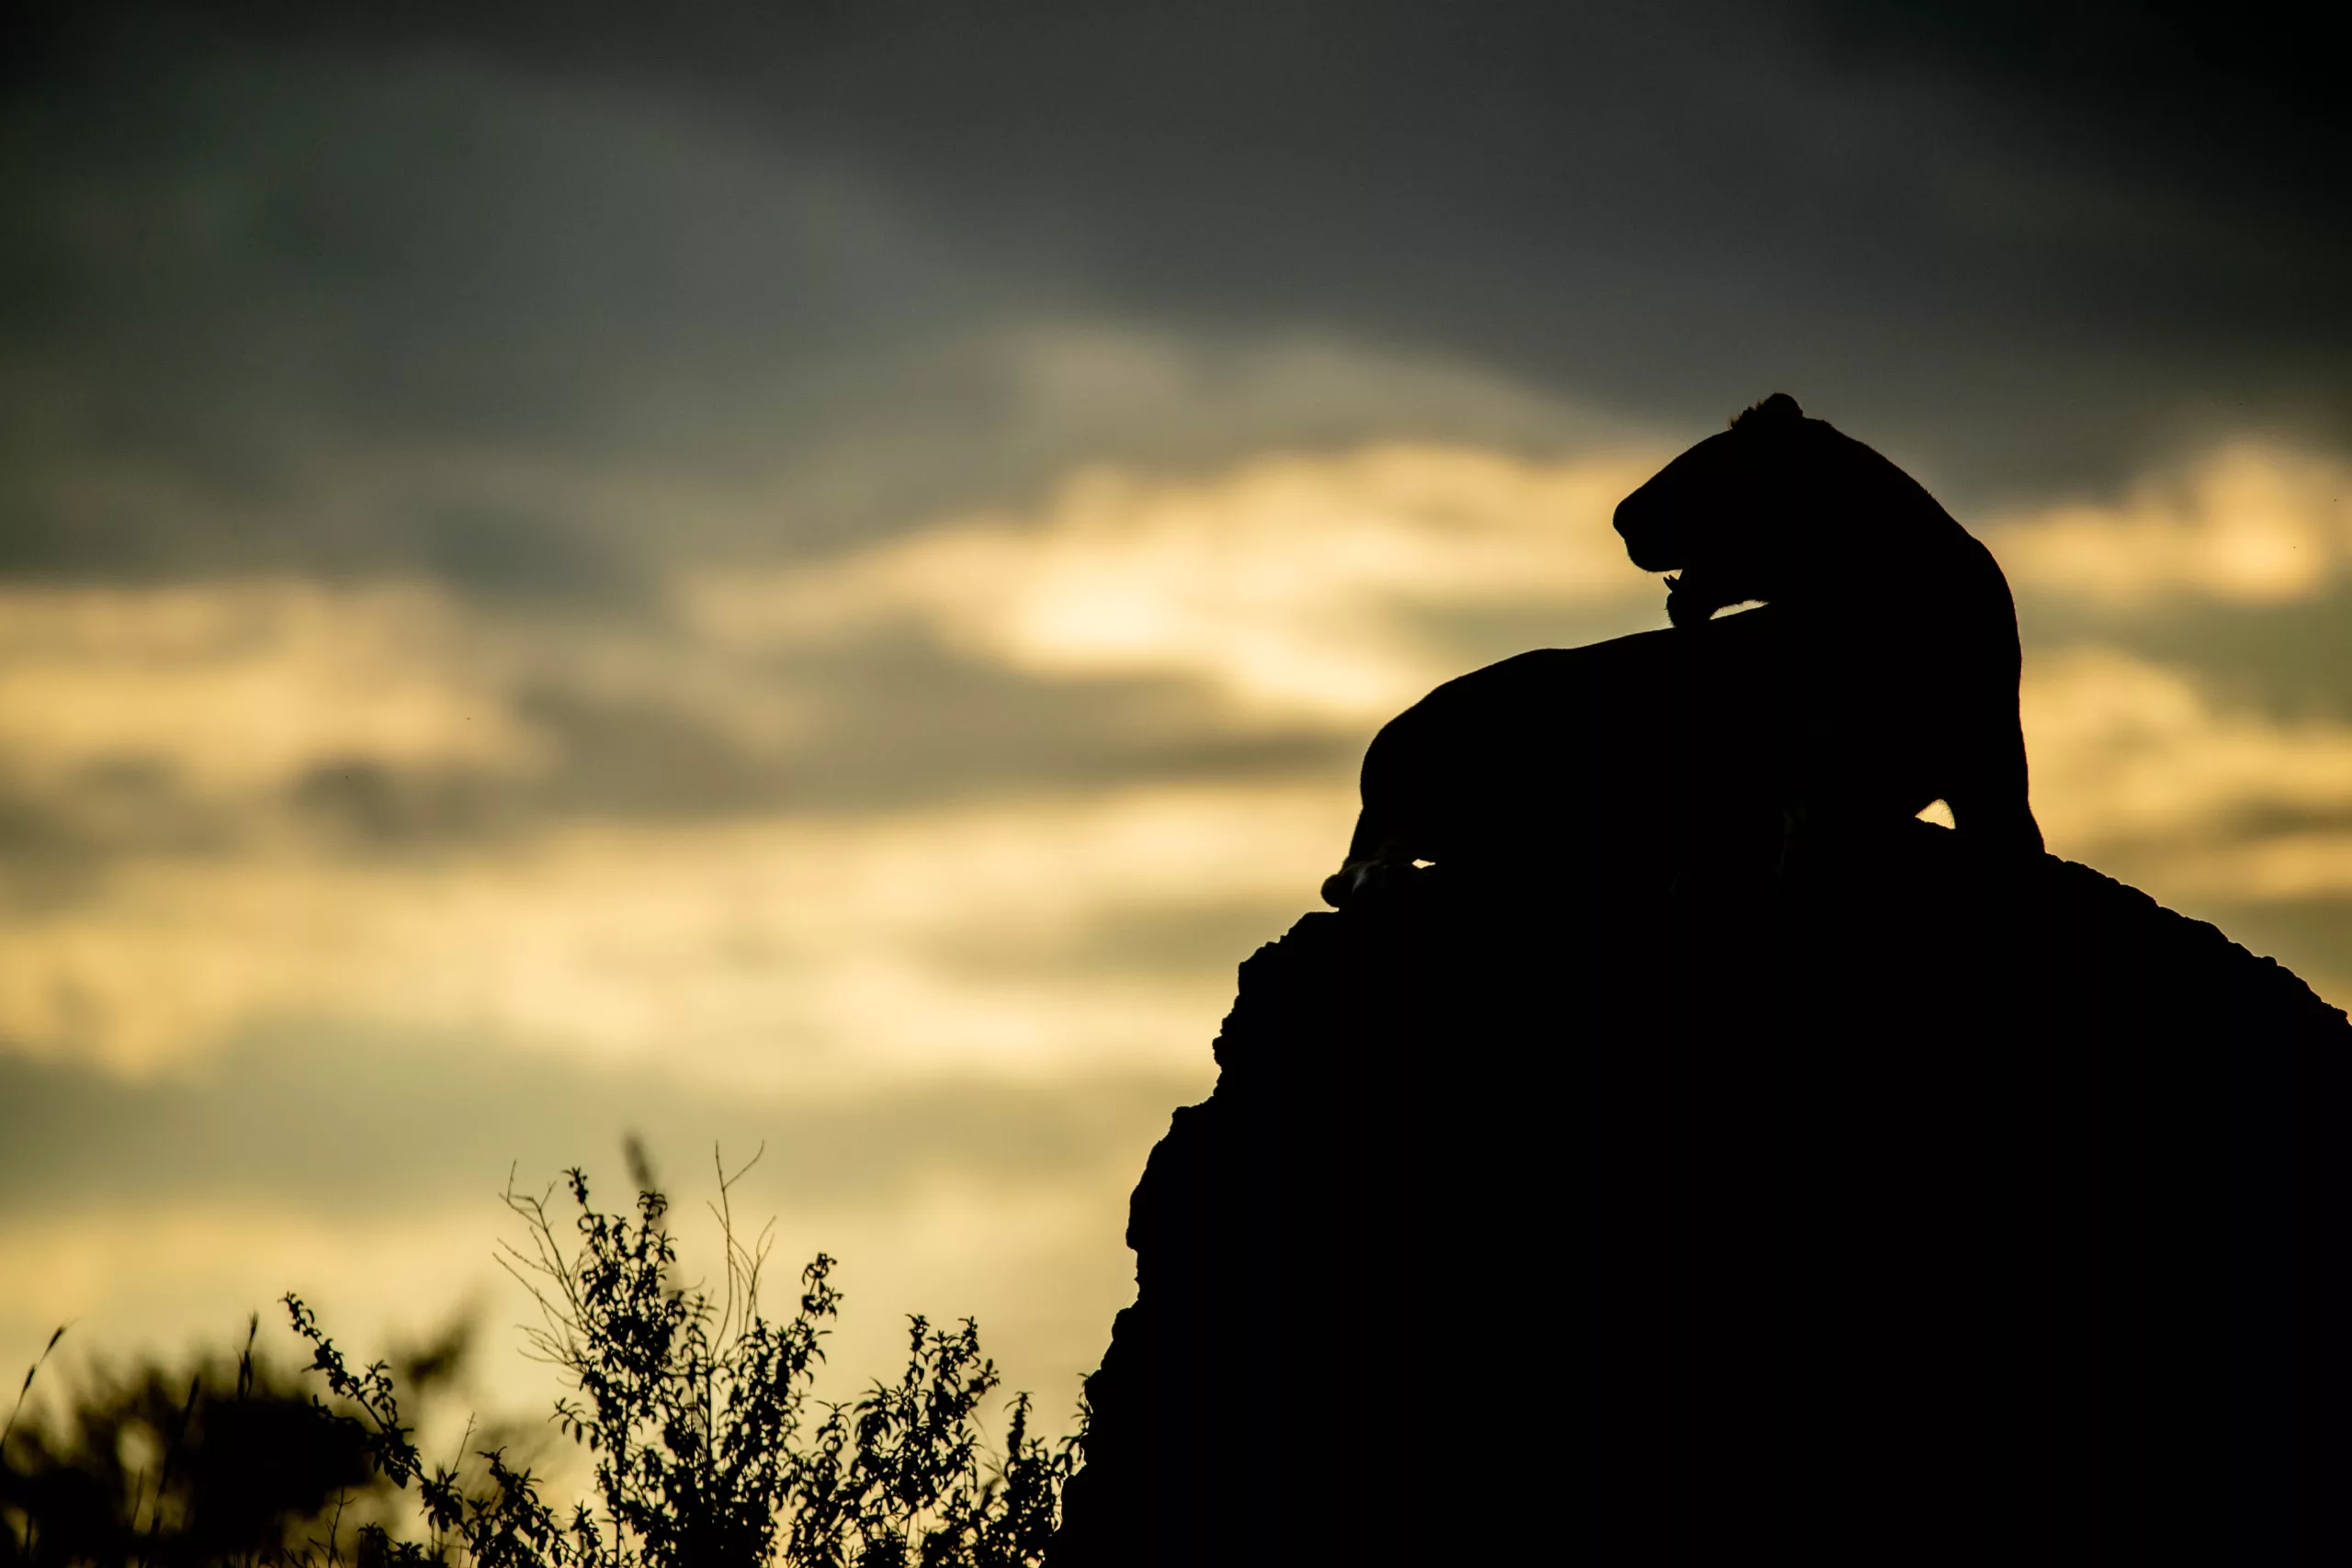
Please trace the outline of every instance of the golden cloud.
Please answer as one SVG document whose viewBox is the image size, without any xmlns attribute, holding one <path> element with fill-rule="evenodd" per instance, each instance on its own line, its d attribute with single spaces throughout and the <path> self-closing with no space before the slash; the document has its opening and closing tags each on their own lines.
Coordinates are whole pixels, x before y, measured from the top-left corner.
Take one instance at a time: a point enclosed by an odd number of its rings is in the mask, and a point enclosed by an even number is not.
<svg viewBox="0 0 2352 1568">
<path fill-rule="evenodd" d="M 277 786 L 321 761 L 361 758 L 393 764 L 527 770 L 542 759 L 538 741 L 508 708 L 486 658 L 446 595 L 412 584 L 345 589 L 290 580 L 138 589 L 15 587 L 0 591 L 0 755 L 19 776 L 55 781 L 108 762 L 157 763 L 194 788 L 229 795 Z"/>
<path fill-rule="evenodd" d="M 2220 850 L 2263 813 L 2352 814 L 2352 727 L 2328 720 L 2289 722 L 2255 712 L 2222 708 L 2190 675 L 2107 649 L 2087 649 L 2028 662 L 2020 695 L 2036 809 L 2056 852 L 2084 859 L 2107 846 L 2164 846 L 2165 864 L 2202 866 L 2181 886 L 2253 898 L 2275 897 L 2295 878 L 2279 868 L 2302 839 L 2273 839 Z M 2352 873 L 2352 860 L 2314 857 L 2312 867 L 2334 863 Z M 2245 874 L 2233 879 L 2224 874 L 2233 864 Z"/>
<path fill-rule="evenodd" d="M 1268 456 L 1211 480 L 1158 481 L 1107 469 L 1075 477 L 1038 515 L 958 518 L 830 563 L 757 580 L 703 574 L 682 580 L 678 600 L 690 624 L 723 644 L 746 649 L 808 642 L 877 625 L 914 621 L 976 655 L 1044 676 L 1166 675 L 1199 679 L 1227 697 L 1238 719 L 1357 725 L 1391 714 L 1457 671 L 1414 623 L 1430 612 L 1578 607 L 1656 598 L 1656 580 L 1632 567 L 1609 521 L 1615 502 L 1657 468 L 1656 454 L 1536 461 L 1466 447 L 1389 444 L 1334 456 Z"/>
<path fill-rule="evenodd" d="M 2195 896 L 2253 902 L 2340 898 L 2352 895 L 2352 832 L 2303 832 L 2274 835 L 2246 843 L 2184 854 L 2165 869 L 2167 887 L 2182 897 Z"/>
<path fill-rule="evenodd" d="M 622 1059 L 657 1051 L 681 1070 L 729 1081 L 840 1079 L 943 1067 L 1035 1075 L 1104 1065 L 1195 1066 L 1246 946 L 1308 907 L 1348 834 L 1352 791 L 1324 777 L 1238 783 L 1148 783 L 1075 795 L 833 816 L 759 812 L 707 820 L 556 818 L 497 841 L 338 853 L 299 833 L 258 833 L 208 854 L 134 848 L 69 901 L 27 906 L 0 929 L 0 1040 L 12 1049 L 151 1073 L 276 1021 L 342 1020 Z M 1440 613 L 1655 603 L 1655 581 L 1626 563 L 1608 515 L 1653 456 L 1535 461 L 1466 448 L 1390 445 L 1332 456 L 1272 456 L 1209 479 L 1168 483 L 1103 471 L 1076 479 L 1034 515 L 963 517 L 801 570 L 680 581 L 684 636 L 618 632 L 526 646 L 424 587 L 334 588 L 288 581 L 153 590 L 13 589 L 0 601 L 0 748 L 12 770 L 60 778 L 114 758 L 151 758 L 217 790 L 266 791 L 331 759 L 528 771 L 554 762 L 515 705 L 523 662 L 659 705 L 713 704 L 765 747 L 792 733 L 792 691 L 763 654 L 853 634 L 920 631 L 1039 676 L 1160 673 L 1193 679 L 1226 697 L 1221 723 L 1369 729 L 1456 670 L 1416 622 Z M 2352 727 L 2283 720 L 2219 704 L 2188 674 L 2106 649 L 2030 660 L 2022 694 L 2040 815 L 2061 852 L 2162 854 L 2194 886 L 2263 897 L 2335 881 L 2247 847 L 2262 816 L 2352 812 Z M 1106 931 L 1146 933 L 1223 909 L 1250 927 L 1211 961 L 1111 959 L 1089 944 Z"/>
<path fill-rule="evenodd" d="M 500 849 L 388 861 L 316 857 L 293 842 L 228 858 L 145 856 L 114 870 L 91 897 L 0 926 L 0 1039 L 32 1055 L 74 1056 L 138 1076 L 205 1054 L 247 1028 L 282 1020 L 354 1020 L 622 1059 L 658 1054 L 679 1071 L 728 1081 L 836 1081 L 926 1067 L 1034 1074 L 1078 1066 L 1197 1066 L 1242 948 L 1194 971 L 1059 960 L 1104 921 L 1138 922 L 1245 905 L 1271 909 L 1265 940 L 1305 908 L 1343 847 L 1354 804 L 1345 788 L 1320 784 L 1140 788 L 1072 802 L 1032 802 L 844 819 L 784 818 L 684 826 L 580 824 Z"/>
<path fill-rule="evenodd" d="M 1986 541 L 2016 587 L 2132 606 L 2175 595 L 2199 595 L 2251 605 L 2308 598 L 2327 589 L 2352 558 L 2352 470 L 2338 460 L 2256 442 L 2223 447 L 2183 470 L 2148 477 L 2115 504 L 2056 506 L 2007 520 L 1987 531 Z"/>
</svg>

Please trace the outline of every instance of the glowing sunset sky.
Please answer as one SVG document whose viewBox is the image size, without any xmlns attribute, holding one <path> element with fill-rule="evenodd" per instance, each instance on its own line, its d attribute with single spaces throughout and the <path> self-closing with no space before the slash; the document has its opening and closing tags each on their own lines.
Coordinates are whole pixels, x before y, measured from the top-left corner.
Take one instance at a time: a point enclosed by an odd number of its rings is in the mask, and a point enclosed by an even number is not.
<svg viewBox="0 0 2352 1568">
<path fill-rule="evenodd" d="M 616 1192 L 626 1133 L 696 1202 L 711 1145 L 769 1151 L 738 1205 L 780 1215 L 779 1253 L 841 1256 L 847 1367 L 895 1340 L 899 1312 L 979 1315 L 991 1350 L 1057 1417 L 1132 1290 L 1123 1204 L 1170 1108 L 1204 1094 L 1235 964 L 1311 907 L 1349 832 L 1356 759 L 1378 723 L 1438 682 L 1510 652 L 1662 626 L 1662 587 L 1625 561 L 1609 510 L 1663 459 L 1774 389 L 1904 463 L 1996 549 L 2019 597 L 2035 803 L 2054 851 L 2128 879 L 2352 1000 L 2352 345 L 2335 84 L 2154 23 L 2120 41 L 2066 10 L 1918 12 L 1898 28 L 1855 6 L 961 6 L 553 7 L 496 1 L 314 15 L 266 6 L 33 8 L 0 111 L 0 1370 L 27 1361 L 59 1320 L 98 1352 L 220 1342 L 279 1291 L 299 1287 L 356 1341 L 499 1295 L 496 1190 L 581 1161 Z"/>
</svg>

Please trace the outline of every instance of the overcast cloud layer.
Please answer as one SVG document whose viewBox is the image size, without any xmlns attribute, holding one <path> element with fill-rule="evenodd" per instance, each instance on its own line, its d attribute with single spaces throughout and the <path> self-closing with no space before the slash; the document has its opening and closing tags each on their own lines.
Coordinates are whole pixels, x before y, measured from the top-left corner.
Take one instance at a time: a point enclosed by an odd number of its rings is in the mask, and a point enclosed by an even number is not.
<svg viewBox="0 0 2352 1568">
<path fill-rule="evenodd" d="M 683 7 L 201 7 L 24 11 L 0 121 L 0 1366 L 68 1314 L 118 1346 L 215 1332 L 289 1284 L 369 1321 L 423 1322 L 487 1279 L 488 1193 L 644 1134 L 683 1187 L 712 1141 L 772 1149 L 746 1194 L 872 1279 L 862 1311 L 995 1314 L 1011 1371 L 1058 1404 L 1127 1288 L 1119 1206 L 1168 1108 L 1203 1091 L 1234 964 L 1308 907 L 1348 831 L 1354 761 L 1378 722 L 1440 680 L 1515 650 L 1660 625 L 1660 588 L 1623 560 L 1608 509 L 1664 457 L 1777 388 L 1910 467 L 1996 548 L 2019 593 L 2037 807 L 2058 851 L 2132 879 L 2352 998 L 2352 308 L 2344 298 L 2343 113 L 2319 52 L 2162 15 L 1680 5 L 1616 10 L 1383 6 Z"/>
</svg>

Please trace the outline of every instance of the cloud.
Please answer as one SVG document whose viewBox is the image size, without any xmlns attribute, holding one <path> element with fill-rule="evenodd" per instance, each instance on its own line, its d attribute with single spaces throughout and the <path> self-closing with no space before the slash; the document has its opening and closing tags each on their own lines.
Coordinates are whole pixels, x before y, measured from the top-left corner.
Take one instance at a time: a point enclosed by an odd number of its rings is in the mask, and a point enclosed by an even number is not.
<svg viewBox="0 0 2352 1568">
<path fill-rule="evenodd" d="M 1034 1076 L 1114 1063 L 1196 1061 L 1238 958 L 1312 904 L 1353 816 L 1346 763 L 1380 720 L 1468 665 L 1454 620 L 1586 615 L 1655 621 L 1657 585 L 1628 564 L 1607 520 L 1614 501 L 1653 466 L 1647 453 L 1534 458 L 1475 446 L 1396 444 L 1271 455 L 1197 479 L 1094 468 L 1028 511 L 969 513 L 804 565 L 683 573 L 665 608 L 616 621 L 548 615 L 410 580 L 359 587 L 279 577 L 146 587 L 16 586 L 0 639 L 0 762 L 21 798 L 77 827 L 94 861 L 72 897 L 32 897 L 18 866 L 15 916 L 0 931 L 0 1039 L 15 1051 L 143 1076 L 203 1058 L 269 1027 L 393 1027 L 615 1060 L 663 1059 L 708 1081 L 835 1080 L 926 1069 Z M 161 783 L 95 816 L 92 778 L 143 767 Z M 191 799 L 215 810 L 209 838 L 141 830 Z"/>
<path fill-rule="evenodd" d="M 2167 886 L 2180 896 L 2243 902 L 2281 903 L 2352 899 L 2352 831 L 2281 833 L 2250 842 L 2181 855 L 2166 871 Z M 2328 994 L 2340 1004 L 2352 1002 L 2352 987 L 2339 978 L 2344 960 L 2340 942 L 2330 943 L 2324 959 L 2331 973 L 2307 972 L 2304 977 L 2319 987 L 2327 980 L 2338 983 Z"/>
<path fill-rule="evenodd" d="M 282 788 L 322 763 L 361 761 L 393 766 L 526 772 L 545 761 L 544 746 L 506 704 L 484 649 L 469 645 L 463 623 L 446 596 L 412 585 L 341 590 L 294 579 L 143 589 L 0 587 L 0 764 L 20 778 L 55 784 L 106 769 L 154 768 L 201 794 L 248 795 Z"/>
<path fill-rule="evenodd" d="M 2086 645 L 2027 658 L 2020 695 L 2035 808 L 2053 852 L 2094 865 L 2192 917 L 2214 920 L 2232 936 L 2288 963 L 2338 1006 L 2352 1000 L 2352 980 L 2342 961 L 2345 910 L 2352 908 L 2352 724 L 2324 714 L 2280 715 L 2246 697 L 2243 682 L 2222 687 L 2191 664 L 2160 663 L 2114 647 Z"/>
<path fill-rule="evenodd" d="M 677 517 L 602 534 L 560 510 L 517 509 L 490 539 L 410 513 L 356 518 L 274 504 L 289 462 L 336 446 L 479 446 L 576 471 L 790 472 L 800 481 L 770 532 L 871 529 L 1004 494 L 1088 459 L 1226 461 L 1254 441 L 1493 434 L 1416 423 L 1453 394 L 1384 399 L 1328 375 L 1329 399 L 1197 400 L 1156 433 L 1151 388 L 1118 353 L 1064 343 L 1013 374 L 998 344 L 1043 322 L 1252 350 L 1301 339 L 1701 434 L 1777 384 L 1963 492 L 2018 494 L 2019 475 L 2093 483 L 2186 411 L 2220 405 L 2325 410 L 2342 372 L 2332 206 L 2313 200 L 2267 224 L 2073 140 L 1949 77 L 1884 79 L 1829 57 L 1794 18 L 1698 2 L 1636 14 L 1522 9 L 1477 36 L 1396 7 L 1312 26 L 1222 6 L 1149 23 L 1054 5 L 982 20 L 926 4 L 833 17 L 820 47 L 706 13 L 610 24 L 582 70 L 580 29 L 469 6 L 303 47 L 197 28 L 164 72 L 95 42 L 82 70 L 12 96 L 0 132 L 17 175 L 0 260 L 21 283 L 0 315 L 6 490 L 0 562 L 22 571 L 398 562 L 496 587 L 576 565 L 550 538 L 583 545 L 664 552 Z M 166 511 L 131 494 L 156 460 L 195 471 L 200 493 Z M 1981 193 L 2022 190 L 2064 223 L 1985 224 Z"/>
<path fill-rule="evenodd" d="M 1470 663 L 1448 621 L 1657 619 L 1656 583 L 1626 563 L 1607 516 L 1657 458 L 1640 450 L 1539 458 L 1460 445 L 1385 443 L 1330 452 L 1280 452 L 1193 479 L 1105 468 L 1080 473 L 1030 510 L 973 512 L 803 564 L 682 572 L 653 616 L 616 625 L 526 615 L 413 582 L 343 588 L 284 578 L 144 589 L 14 587 L 0 639 L 0 752 L 17 784 L 63 811 L 105 771 L 142 763 L 243 813 L 240 833 L 198 844 L 128 835 L 70 897 L 22 898 L 0 935 L 0 1037 L 15 1051 L 143 1076 L 204 1058 L 273 1027 L 390 1027 L 622 1063 L 660 1058 L 701 1082 L 861 1082 L 914 1071 L 1035 1077 L 1102 1066 L 1194 1062 L 1239 957 L 1305 908 L 1345 839 L 1354 800 L 1342 765 L 1382 719 Z M 2107 649 L 2032 660 L 2022 694 L 2040 811 L 2061 851 L 2145 867 L 2154 891 L 2193 852 L 2209 867 L 2177 886 L 2221 888 L 2223 851 L 2352 811 L 2352 728 L 2223 705 L 2190 673 Z M 436 776 L 485 778 L 505 793 L 502 831 L 481 839 L 412 830 Z M 2293 880 L 2246 859 L 2236 889 L 2267 897 Z M 309 832 L 325 812 L 382 829 L 345 843 Z"/>
<path fill-rule="evenodd" d="M 12 587 L 0 629 L 0 757 L 19 796 L 87 827 L 100 860 L 69 897 L 17 894 L 0 938 L 0 1038 L 14 1051 L 142 1076 L 203 1058 L 274 1027 L 388 1027 L 616 1062 L 662 1059 L 702 1082 L 861 1082 L 911 1071 L 1036 1077 L 1119 1063 L 1195 1062 L 1239 956 L 1312 904 L 1353 812 L 1345 764 L 1379 721 L 1471 663 L 1454 622 L 1623 630 L 1657 619 L 1656 582 L 1627 565 L 1607 516 L 1657 456 L 1633 448 L 1541 458 L 1465 445 L 1390 443 L 1273 454 L 1193 478 L 1097 467 L 1027 508 L 953 513 L 890 539 L 794 564 L 679 571 L 670 598 L 619 623 L 540 615 L 410 581 L 346 587 L 281 578 L 149 588 Z M 2032 660 L 2023 693 L 2040 812 L 2061 851 L 2143 869 L 2153 890 L 2233 887 L 2251 898 L 2312 883 L 2222 852 L 2352 813 L 2352 729 L 2222 704 L 2190 673 L 2109 649 Z M 109 850 L 96 801 L 128 819 L 155 805 L 92 782 L 142 765 L 233 817 L 238 829 L 198 843 L 123 830 Z M 504 813 L 486 837 L 432 830 L 467 798 L 429 787 L 436 777 L 484 780 Z M 342 840 L 311 830 L 330 818 L 365 830 Z M 2196 494 L 2271 493 L 2251 479 Z"/>
<path fill-rule="evenodd" d="M 2270 865 L 2294 836 L 2266 837 L 2261 823 L 2283 817 L 2352 817 L 2352 725 L 2319 718 L 2295 722 L 2218 704 L 2189 672 L 2153 664 L 2112 649 L 2086 648 L 2029 660 L 2020 694 L 2036 810 L 2057 852 L 2080 858 L 2117 850 L 2153 858 L 2156 874 L 2188 856 L 2206 868 L 2192 878 L 2200 893 L 2276 897 L 2286 883 L 2276 870 L 2255 873 L 2256 865 Z M 2247 881 L 2223 888 L 2214 869 L 2230 863 L 2248 868 Z"/>
<path fill-rule="evenodd" d="M 156 1199 L 281 1201 L 348 1215 L 439 1205 L 475 1194 L 515 1162 L 538 1173 L 585 1161 L 600 1167 L 626 1130 L 639 1136 L 663 1177 L 689 1180 L 707 1169 L 714 1144 L 742 1159 L 764 1145 L 759 1183 L 792 1205 L 882 1206 L 923 1182 L 951 1173 L 994 1184 L 1049 1183 L 1138 1153 L 1164 1125 L 1169 1107 L 1205 1088 L 1207 1035 L 1197 1060 L 1178 1073 L 1083 1073 L 1047 1081 L 984 1075 L 882 1081 L 848 1089 L 790 1080 L 767 1092 L 675 1078 L 650 1061 L 615 1071 L 583 1061 L 482 1049 L 479 1040 L 385 1030 L 297 1028 L 247 1040 L 216 1058 L 149 1081 L 128 1081 L 98 1066 L 0 1055 L 0 1211 L 17 1215 Z"/>
<path fill-rule="evenodd" d="M 28 283 L 0 305 L 0 571 L 85 579 L 290 572 L 434 577 L 471 596 L 594 601 L 610 611 L 681 558 L 789 556 L 1035 491 L 1079 464 L 1109 460 L 1174 469 L 1218 466 L 1274 442 L 1324 445 L 1396 434 L 1541 444 L 1596 423 L 1544 390 L 1459 356 L 1306 321 L 1172 325 L 1152 312 L 1105 306 L 1051 233 L 977 227 L 925 205 L 842 148 L 771 136 L 738 115 L 564 73 L 509 73 L 458 54 L 193 50 L 164 79 L 141 81 L 137 126 L 74 90 L 20 95 L 0 110 L 17 221 L 0 235 L 0 268 Z"/>
<path fill-rule="evenodd" d="M 1184 676 L 1220 692 L 1240 722 L 1360 725 L 1393 713 L 1452 673 L 1443 649 L 1417 621 L 1440 613 L 1581 609 L 1656 600 L 1657 582 L 1630 565 L 1609 521 L 1614 503 L 1657 466 L 1657 454 L 1533 461 L 1478 448 L 1395 444 L 1333 455 L 1269 455 L 1206 480 L 1161 481 L 1102 468 L 1072 479 L 1039 513 L 954 519 L 832 562 L 766 576 L 685 574 L 677 593 L 684 616 L 704 635 L 738 649 L 791 648 L 896 623 L 925 626 L 956 649 L 1046 679 Z"/>
<path fill-rule="evenodd" d="M 1352 792 L 1331 783 L 1139 787 L 1091 797 L 843 818 L 760 818 L 684 826 L 580 822 L 483 851 L 362 859 L 323 858 L 295 845 L 231 856 L 143 856 L 115 868 L 83 899 L 20 915 L 0 929 L 0 1038 L 19 1053 L 88 1061 L 136 1076 L 187 1063 L 264 1026 L 369 1022 L 616 1061 L 653 1061 L 699 1082 L 853 1083 L 919 1070 L 1022 1076 L 1195 1063 L 1251 935 L 1237 918 L 1231 949 L 1175 966 L 1091 946 L 1102 922 L 1169 920 L 1182 933 L 1206 911 L 1256 910 L 1256 938 L 1271 939 L 1305 908 L 1345 842 Z"/>
<path fill-rule="evenodd" d="M 2332 457 L 2255 441 L 2225 446 L 2185 468 L 2143 478 L 2115 503 L 2056 505 L 2007 520 L 1988 530 L 1986 537 L 2015 588 L 2131 609 L 2190 596 L 2255 606 L 2317 597 L 2335 584 L 2352 564 L 2352 465 Z"/>
</svg>

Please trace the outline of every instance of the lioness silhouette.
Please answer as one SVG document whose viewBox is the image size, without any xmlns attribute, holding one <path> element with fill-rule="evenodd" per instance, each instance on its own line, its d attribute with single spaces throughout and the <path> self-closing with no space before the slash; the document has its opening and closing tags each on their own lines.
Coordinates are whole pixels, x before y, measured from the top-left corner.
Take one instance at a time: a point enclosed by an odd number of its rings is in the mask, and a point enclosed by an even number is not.
<svg viewBox="0 0 2352 1568">
<path fill-rule="evenodd" d="M 2012 599 L 1997 562 L 1922 487 L 1883 457 L 1775 393 L 1673 460 L 1617 506 L 1614 522 L 1636 566 L 1668 572 L 1671 630 L 1518 656 L 1444 684 L 1381 729 L 1364 757 L 1362 812 L 1342 868 L 1323 887 L 1335 906 L 1422 860 L 1517 885 L 1566 855 L 1589 873 L 1634 869 L 1670 846 L 1687 865 L 1772 840 L 1782 864 L 1803 832 L 1912 816 L 1941 798 L 1972 840 L 2001 851 L 2038 854 L 2043 842 L 2028 801 L 2026 757 L 2017 708 L 2020 652 Z M 1731 618 L 1716 612 L 1751 600 L 1763 607 Z"/>
<path fill-rule="evenodd" d="M 2028 803 L 2027 761 L 2017 711 L 2020 646 L 2011 594 L 1995 558 L 1911 477 L 1871 447 L 1805 414 L 1792 397 L 1776 392 L 1679 457 L 1619 504 L 1613 522 L 1636 566 L 1670 572 L 1668 615 L 1678 628 L 1703 623 L 1724 607 L 1753 600 L 1786 609 L 1792 681 L 1784 712 L 1802 729 L 1793 804 L 1816 810 L 1918 809 L 1945 799 L 1961 829 L 2021 852 L 2039 852 L 2043 841 Z"/>
</svg>

